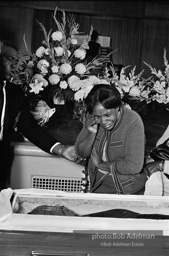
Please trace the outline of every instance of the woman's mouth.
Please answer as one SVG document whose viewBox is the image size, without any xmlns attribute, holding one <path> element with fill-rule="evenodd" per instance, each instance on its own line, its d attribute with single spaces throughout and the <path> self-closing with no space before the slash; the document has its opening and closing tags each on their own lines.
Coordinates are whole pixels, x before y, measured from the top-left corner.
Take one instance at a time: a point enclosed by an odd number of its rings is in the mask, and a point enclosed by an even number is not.
<svg viewBox="0 0 169 256">
<path fill-rule="evenodd" d="M 107 122 L 105 126 L 107 128 L 109 128 L 111 126 L 112 122 Z"/>
</svg>

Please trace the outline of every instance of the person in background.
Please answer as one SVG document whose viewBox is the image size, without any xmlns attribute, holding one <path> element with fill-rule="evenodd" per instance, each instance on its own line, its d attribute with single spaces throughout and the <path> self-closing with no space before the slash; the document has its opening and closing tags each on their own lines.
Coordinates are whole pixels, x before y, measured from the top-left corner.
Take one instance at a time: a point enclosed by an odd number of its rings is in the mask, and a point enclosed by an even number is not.
<svg viewBox="0 0 169 256">
<path fill-rule="evenodd" d="M 114 194 L 124 193 L 129 194 L 143 194 L 146 180 L 146 175 L 143 171 L 145 146 L 145 141 L 144 126 L 141 118 L 137 112 L 125 107 L 122 103 L 120 93 L 114 85 L 101 84 L 93 87 L 85 100 L 86 108 L 86 116 L 84 126 L 78 136 L 75 143 L 75 150 L 79 159 L 87 159 L 87 167 L 86 167 L 89 177 L 91 187 L 89 192 Z M 116 179 L 117 176 L 123 180 L 121 190 L 119 192 L 119 184 Z"/>
<path fill-rule="evenodd" d="M 146 158 L 145 164 L 145 168 L 148 168 L 148 174 L 150 175 L 147 181 L 145 186 L 145 190 L 144 194 L 146 195 L 165 196 L 169 196 L 169 160 L 154 160 L 150 155 Z M 169 141 L 169 124 L 166 129 L 162 135 L 158 140 L 156 143 L 156 144 L 155 148 L 163 144 L 163 143 L 167 145 L 168 145 Z M 161 147 L 164 148 L 163 154 L 162 152 L 161 152 L 164 158 L 165 159 L 167 159 L 167 154 L 168 156 L 167 149 L 165 153 L 165 147 Z"/>
<path fill-rule="evenodd" d="M 88 44 L 89 48 L 90 49 L 85 50 L 87 51 L 86 58 L 86 59 L 88 63 L 92 61 L 93 57 L 94 59 L 95 57 L 100 55 L 101 47 L 99 43 L 97 42 L 99 35 L 99 33 L 95 30 L 93 30 L 91 37 L 91 39 Z"/>
<path fill-rule="evenodd" d="M 45 132 L 37 123 L 28 109 L 27 100 L 23 92 L 19 86 L 11 82 L 18 59 L 18 51 L 16 47 L 10 42 L 1 40 L 0 43 L 0 121 L 1 123 L 0 130 L 0 190 L 8 187 L 10 183 L 10 171 L 12 162 L 13 154 L 12 149 L 10 145 L 15 123 L 16 118 L 21 112 L 20 118 L 18 124 L 18 128 L 21 133 L 29 140 L 37 146 L 43 150 L 49 153 L 61 156 L 71 161 L 76 161 L 77 157 L 75 153 L 74 146 L 64 145 L 59 142 L 59 138 L 57 140 Z"/>
</svg>

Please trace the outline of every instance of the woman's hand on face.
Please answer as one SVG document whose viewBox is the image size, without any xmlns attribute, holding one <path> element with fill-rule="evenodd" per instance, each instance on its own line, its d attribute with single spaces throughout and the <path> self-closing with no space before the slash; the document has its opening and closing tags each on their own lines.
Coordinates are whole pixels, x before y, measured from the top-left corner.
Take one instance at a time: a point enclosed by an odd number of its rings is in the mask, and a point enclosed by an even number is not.
<svg viewBox="0 0 169 256">
<path fill-rule="evenodd" d="M 98 128 L 98 117 L 96 117 L 93 115 L 87 114 L 85 120 L 85 126 L 88 130 L 89 131 L 93 133 L 96 133 Z"/>
</svg>

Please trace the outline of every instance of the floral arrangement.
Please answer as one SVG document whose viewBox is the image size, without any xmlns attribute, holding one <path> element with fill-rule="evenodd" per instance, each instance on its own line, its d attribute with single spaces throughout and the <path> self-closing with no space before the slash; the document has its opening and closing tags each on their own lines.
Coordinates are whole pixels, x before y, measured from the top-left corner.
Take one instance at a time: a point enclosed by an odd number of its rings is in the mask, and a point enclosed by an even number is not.
<svg viewBox="0 0 169 256">
<path fill-rule="evenodd" d="M 155 111 L 164 111 L 169 110 L 169 65 L 166 56 L 167 51 L 164 48 L 164 56 L 163 54 L 164 62 L 164 70 L 157 70 L 150 65 L 145 62 L 144 63 L 150 70 L 152 75 L 146 79 L 142 76 L 144 69 L 139 74 L 135 74 L 136 66 L 131 70 L 127 76 L 125 71 L 129 66 L 122 68 L 119 76 L 112 70 L 113 77 L 110 79 L 110 83 L 116 86 L 120 92 L 124 103 L 128 104 L 131 108 L 140 113 L 148 111 L 148 107 Z"/>
<path fill-rule="evenodd" d="M 152 75 L 151 80 L 149 86 L 149 97 L 151 101 L 152 102 L 156 102 L 164 106 L 168 111 L 169 105 L 169 64 L 166 56 L 167 52 L 165 48 L 164 51 L 163 57 L 164 61 L 164 66 L 163 70 L 158 70 L 158 71 L 149 64 L 148 65 L 145 61 L 144 63 L 148 66 L 150 70 Z"/>
<path fill-rule="evenodd" d="M 136 66 L 129 72 L 128 77 L 126 74 L 126 70 L 129 66 L 122 68 L 119 77 L 113 70 L 112 73 L 113 75 L 111 79 L 110 78 L 110 83 L 116 86 L 120 93 L 124 103 L 130 105 L 128 106 L 135 110 L 139 110 L 137 108 L 138 104 L 140 109 L 140 104 L 146 101 L 147 103 L 147 95 L 145 87 L 146 87 L 147 83 L 147 82 L 142 76 L 142 75 L 144 71 L 142 71 L 138 74 L 135 74 Z"/>
<path fill-rule="evenodd" d="M 145 62 L 143 63 L 150 69 L 152 76 L 146 79 L 142 76 L 144 71 L 143 69 L 139 74 L 136 74 L 136 65 L 126 76 L 126 71 L 129 66 L 122 68 L 118 76 L 113 65 L 110 61 L 109 56 L 112 52 L 105 57 L 97 57 L 87 64 L 86 58 L 86 54 L 88 47 L 88 43 L 93 29 L 92 25 L 88 36 L 83 37 L 83 40 L 79 40 L 81 33 L 79 31 L 79 24 L 76 23 L 73 16 L 68 17 L 63 10 L 59 10 L 56 6 L 53 17 L 56 25 L 56 30 L 47 32 L 44 26 L 39 21 L 39 24 L 44 34 L 44 39 L 35 53 L 29 53 L 25 38 L 26 54 L 21 54 L 19 62 L 16 68 L 16 74 L 14 78 L 15 83 L 20 84 L 25 93 L 28 97 L 30 102 L 30 110 L 34 117 L 40 125 L 44 125 L 49 119 L 55 111 L 54 105 L 59 104 L 63 104 L 69 100 L 75 101 L 74 117 L 82 121 L 85 108 L 84 101 L 91 89 L 96 85 L 100 83 L 106 83 L 117 87 L 121 94 L 123 102 L 137 112 L 142 112 L 146 111 L 148 106 L 159 107 L 168 110 L 169 96 L 168 82 L 169 78 L 169 65 L 166 56 L 166 48 L 164 51 L 164 71 L 157 70 Z M 57 12 L 62 11 L 62 22 L 57 21 Z M 109 61 L 109 67 L 106 66 Z"/>
<path fill-rule="evenodd" d="M 20 56 L 20 61 L 17 68 L 17 73 L 14 80 L 15 82 L 20 84 L 25 93 L 29 97 L 31 112 L 38 121 L 41 126 L 47 122 L 54 111 L 49 108 L 46 105 L 48 101 L 52 102 L 51 106 L 57 104 L 64 104 L 65 101 L 70 100 L 82 103 L 84 99 L 88 94 L 92 87 L 96 84 L 103 82 L 104 74 L 104 69 L 107 58 L 107 56 L 103 58 L 96 58 L 87 64 L 86 59 L 86 51 L 88 48 L 88 43 L 93 29 L 92 25 L 88 35 L 82 41 L 78 40 L 81 33 L 79 31 L 79 24 L 76 23 L 73 16 L 68 17 L 63 10 L 59 10 L 56 6 L 53 17 L 56 25 L 56 29 L 53 33 L 50 29 L 48 33 L 42 23 L 38 22 L 44 34 L 44 39 L 41 46 L 37 49 L 35 53 L 29 53 L 25 40 L 26 54 Z M 57 21 L 57 12 L 62 11 L 62 22 Z M 44 105 L 48 114 L 44 116 L 42 112 L 46 113 L 44 109 Z"/>
</svg>

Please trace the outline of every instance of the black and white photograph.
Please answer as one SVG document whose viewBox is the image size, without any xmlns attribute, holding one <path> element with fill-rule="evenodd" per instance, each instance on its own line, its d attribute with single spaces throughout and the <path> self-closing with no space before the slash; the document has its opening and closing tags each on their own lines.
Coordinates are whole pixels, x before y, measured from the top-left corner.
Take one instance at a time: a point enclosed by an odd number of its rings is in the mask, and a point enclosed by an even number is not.
<svg viewBox="0 0 169 256">
<path fill-rule="evenodd" d="M 0 177 L 0 256 L 149 256 L 165 256 L 169 254 L 169 1 L 146 0 L 142 1 L 72 1 L 0 1 Z"/>
</svg>

